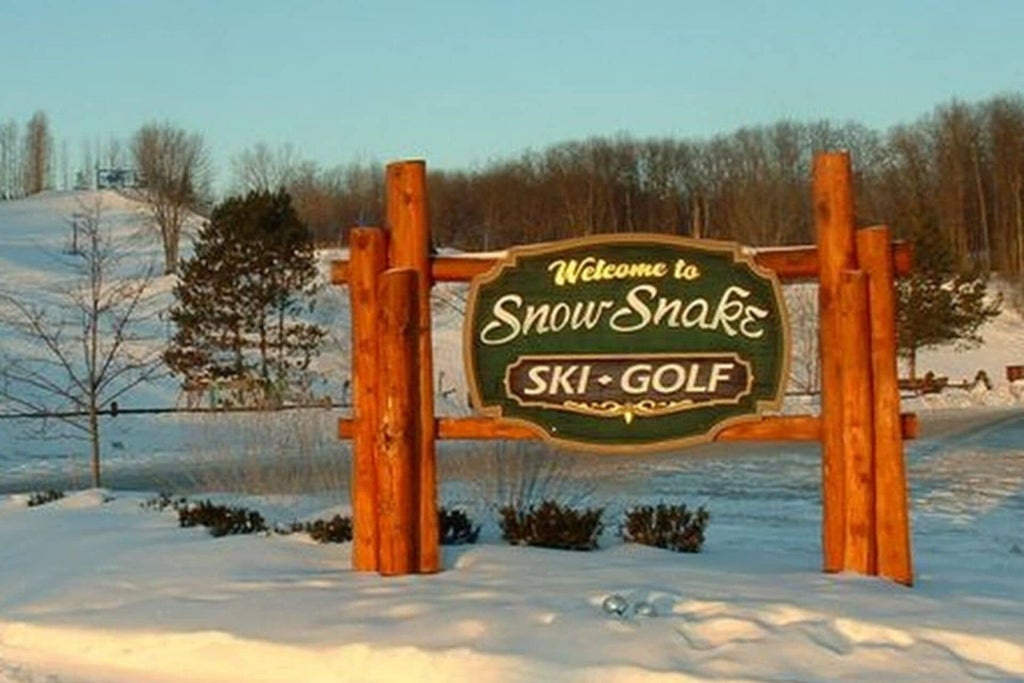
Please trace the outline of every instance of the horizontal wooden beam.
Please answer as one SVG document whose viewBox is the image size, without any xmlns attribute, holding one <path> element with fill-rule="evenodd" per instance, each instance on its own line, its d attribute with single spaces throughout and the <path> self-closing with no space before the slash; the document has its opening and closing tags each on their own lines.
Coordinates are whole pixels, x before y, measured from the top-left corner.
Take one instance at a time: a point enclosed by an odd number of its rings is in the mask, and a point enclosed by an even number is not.
<svg viewBox="0 0 1024 683">
<path fill-rule="evenodd" d="M 485 417 L 443 417 L 438 419 L 438 437 L 443 439 L 462 440 L 482 439 L 533 440 L 541 438 L 539 432 L 521 423 Z"/>
<path fill-rule="evenodd" d="M 767 416 L 757 421 L 744 422 L 727 427 L 718 433 L 713 440 L 726 442 L 737 441 L 799 441 L 804 442 L 821 440 L 821 418 L 815 415 L 785 415 L 781 416 Z M 531 440 L 540 438 L 538 432 L 522 424 L 488 417 L 443 417 L 437 419 L 437 438 L 449 440 L 494 439 L 501 440 Z M 905 440 L 917 438 L 920 432 L 916 414 L 906 413 L 901 415 L 901 430 Z M 354 420 L 343 418 L 338 421 L 338 434 L 341 439 L 350 439 L 354 431 Z"/>
<path fill-rule="evenodd" d="M 761 267 L 775 271 L 782 281 L 796 281 L 817 278 L 819 269 L 817 249 L 813 246 L 798 246 L 763 249 L 755 251 L 754 260 Z M 468 281 L 489 271 L 498 261 L 497 257 L 468 254 L 455 256 L 436 256 L 431 259 L 431 276 L 435 282 L 457 282 Z M 912 251 L 910 245 L 904 242 L 894 242 L 893 249 L 895 272 L 899 275 L 905 275 L 910 272 L 912 261 Z M 334 260 L 331 265 L 331 283 L 338 285 L 348 283 L 349 264 L 347 260 Z"/>
</svg>

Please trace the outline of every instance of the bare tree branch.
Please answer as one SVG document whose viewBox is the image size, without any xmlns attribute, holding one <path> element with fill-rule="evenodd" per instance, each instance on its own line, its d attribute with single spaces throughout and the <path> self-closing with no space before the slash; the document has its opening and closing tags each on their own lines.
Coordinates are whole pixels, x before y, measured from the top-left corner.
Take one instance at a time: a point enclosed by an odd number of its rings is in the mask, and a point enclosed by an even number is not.
<svg viewBox="0 0 1024 683">
<path fill-rule="evenodd" d="M 142 195 L 160 232 L 164 249 L 164 273 L 169 274 L 175 272 L 178 264 L 180 238 L 185 221 L 191 212 L 201 212 L 209 202 L 211 168 L 209 158 L 202 136 L 197 133 L 188 133 L 167 123 L 150 123 L 142 127 L 135 135 L 132 145 L 133 160 L 144 184 Z"/>
<path fill-rule="evenodd" d="M 100 424 L 97 416 L 125 393 L 163 373 L 161 361 L 162 343 L 144 333 L 144 325 L 158 314 L 150 287 L 154 272 L 153 264 L 138 266 L 126 262 L 126 245 L 117 241 L 102 224 L 102 205 L 98 202 L 78 212 L 79 250 L 61 259 L 72 278 L 47 290 L 42 303 L 27 303 L 21 294 L 0 290 L 0 399 L 21 411 L 50 415 L 86 435 L 91 443 L 92 485 L 100 486 Z"/>
</svg>

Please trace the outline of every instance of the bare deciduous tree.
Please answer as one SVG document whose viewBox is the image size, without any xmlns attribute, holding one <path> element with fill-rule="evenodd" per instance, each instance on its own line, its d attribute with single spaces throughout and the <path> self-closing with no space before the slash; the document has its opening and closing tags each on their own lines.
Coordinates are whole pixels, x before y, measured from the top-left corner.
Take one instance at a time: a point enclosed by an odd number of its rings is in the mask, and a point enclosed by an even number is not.
<svg viewBox="0 0 1024 683">
<path fill-rule="evenodd" d="M 24 162 L 24 185 L 26 194 L 34 194 L 52 188 L 52 174 L 53 142 L 46 114 L 38 110 L 29 121 L 26 128 Z"/>
<path fill-rule="evenodd" d="M 102 153 L 99 158 L 101 164 L 107 168 L 115 169 L 123 167 L 127 164 L 127 155 L 124 143 L 121 139 L 111 134 L 103 148 Z"/>
<path fill-rule="evenodd" d="M 56 256 L 72 277 L 45 291 L 39 301 L 29 301 L 20 293 L 8 290 L 0 291 L 0 397 L 18 412 L 49 416 L 60 420 L 89 441 L 92 486 L 100 486 L 101 438 L 99 416 L 133 388 L 161 373 L 160 348 L 155 337 L 145 336 L 146 323 L 153 320 L 157 313 L 149 287 L 155 271 L 151 263 L 133 266 L 126 258 L 129 244 L 116 238 L 103 225 L 101 204 L 97 202 L 78 211 L 79 252 Z"/>
<path fill-rule="evenodd" d="M 0 127 L 0 199 L 12 199 L 22 194 L 23 180 L 21 171 L 18 126 L 14 120 L 9 120 Z"/>
<path fill-rule="evenodd" d="M 64 138 L 61 142 L 59 154 L 59 168 L 60 178 L 59 189 L 66 191 L 71 189 L 71 180 L 70 157 L 68 141 Z"/>
<path fill-rule="evenodd" d="M 283 188 L 289 189 L 298 176 L 301 162 L 295 149 L 290 143 L 273 150 L 264 143 L 259 143 L 243 151 L 231 160 L 233 175 L 233 189 L 236 194 L 243 195 L 253 192 L 275 192 Z"/>
<path fill-rule="evenodd" d="M 815 286 L 804 283 L 784 288 L 784 294 L 788 312 L 791 343 L 791 358 L 789 384 L 796 392 L 812 394 L 820 392 L 821 382 L 821 373 L 819 343 L 819 329 L 818 292 Z"/>
<path fill-rule="evenodd" d="M 96 165 L 94 158 L 91 144 L 86 141 L 81 144 L 80 150 L 80 164 L 76 175 L 75 190 L 90 190 L 95 189 L 96 181 Z"/>
<path fill-rule="evenodd" d="M 183 226 L 190 212 L 202 212 L 209 203 L 210 161 L 202 136 L 197 133 L 190 133 L 166 123 L 150 123 L 142 127 L 133 138 L 132 154 L 136 170 L 141 176 L 144 184 L 143 197 L 160 232 L 164 250 L 164 273 L 169 274 L 175 272 L 178 264 L 180 239 Z"/>
</svg>

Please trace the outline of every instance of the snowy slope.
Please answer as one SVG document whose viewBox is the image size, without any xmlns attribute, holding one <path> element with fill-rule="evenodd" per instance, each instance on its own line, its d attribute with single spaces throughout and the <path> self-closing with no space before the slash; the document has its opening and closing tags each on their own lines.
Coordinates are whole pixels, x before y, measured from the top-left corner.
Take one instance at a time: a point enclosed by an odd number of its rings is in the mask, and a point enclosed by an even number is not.
<svg viewBox="0 0 1024 683">
<path fill-rule="evenodd" d="M 47 192 L 17 201 L 0 202 L 0 266 L 5 276 L 0 287 L 32 303 L 43 303 L 49 295 L 47 289 L 60 290 L 61 283 L 71 277 L 61 262 L 72 242 L 72 224 L 76 215 L 98 211 L 104 231 L 109 229 L 116 239 L 124 240 L 133 263 L 153 263 L 157 273 L 162 272 L 163 255 L 159 234 L 142 203 L 111 190 L 97 191 Z M 338 349 L 349 328 L 344 292 L 327 284 L 330 259 L 345 257 L 343 250 L 327 250 L 319 254 L 324 286 L 320 291 L 313 315 L 315 321 L 327 327 L 332 333 L 324 349 L 324 356 L 316 361 L 315 369 L 332 378 L 333 385 L 339 385 L 347 374 L 348 360 Z M 121 403 L 125 405 L 161 408 L 173 406 L 179 398 L 179 382 L 172 376 L 144 387 Z M 172 302 L 171 289 L 175 283 L 174 276 L 159 276 L 152 282 L 151 291 L 159 295 L 159 306 L 169 307 Z M 186 258 L 191 252 L 191 239 L 203 220 L 198 216 L 191 216 L 185 223 L 181 240 L 181 255 Z M 166 340 L 171 331 L 162 317 L 143 331 L 157 341 Z"/>
<path fill-rule="evenodd" d="M 60 296 L 65 283 L 74 282 L 74 276 L 63 263 L 72 244 L 73 224 L 79 214 L 98 214 L 102 229 L 109 232 L 126 250 L 125 268 L 134 273 L 145 264 L 154 264 L 155 274 L 162 272 L 162 250 L 158 231 L 152 227 L 142 204 L 110 190 L 89 192 L 47 192 L 17 201 L 0 202 L 0 262 L 4 275 L 2 289 L 33 305 L 43 305 Z M 126 405 L 173 405 L 177 395 L 177 384 L 170 378 L 141 387 L 127 399 Z M 151 283 L 150 292 L 158 297 L 155 306 L 170 306 L 174 277 L 158 276 Z M 139 331 L 157 341 L 167 338 L 166 322 L 155 319 Z M 198 216 L 186 222 L 182 245 L 186 247 L 191 233 L 198 224 Z"/>
</svg>

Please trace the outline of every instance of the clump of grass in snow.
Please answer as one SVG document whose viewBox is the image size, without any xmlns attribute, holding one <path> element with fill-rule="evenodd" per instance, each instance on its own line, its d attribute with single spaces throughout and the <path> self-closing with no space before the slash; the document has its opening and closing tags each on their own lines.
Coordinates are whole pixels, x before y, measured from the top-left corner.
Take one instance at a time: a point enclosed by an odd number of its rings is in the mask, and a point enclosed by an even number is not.
<svg viewBox="0 0 1024 683">
<path fill-rule="evenodd" d="M 30 495 L 27 501 L 27 507 L 33 507 L 41 506 L 61 499 L 65 496 L 63 491 L 52 489 L 35 492 Z"/>
</svg>

